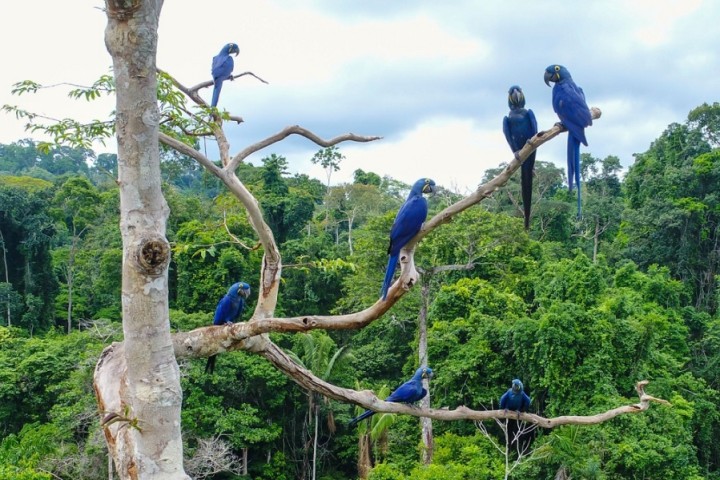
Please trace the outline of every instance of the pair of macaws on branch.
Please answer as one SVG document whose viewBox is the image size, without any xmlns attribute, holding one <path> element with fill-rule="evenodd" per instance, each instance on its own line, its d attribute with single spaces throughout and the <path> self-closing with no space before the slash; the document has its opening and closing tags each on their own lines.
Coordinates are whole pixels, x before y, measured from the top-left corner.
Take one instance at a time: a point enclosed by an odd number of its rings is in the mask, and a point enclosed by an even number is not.
<svg viewBox="0 0 720 480">
<path fill-rule="evenodd" d="M 434 373 L 430 367 L 420 367 L 416 371 L 412 378 L 393 391 L 389 396 L 385 398 L 386 402 L 404 403 L 411 404 L 416 402 L 427 396 L 427 391 L 423 386 L 421 381 L 425 378 L 430 379 Z M 501 396 L 499 404 L 501 409 L 519 412 L 525 412 L 530 408 L 531 399 L 524 391 L 523 383 L 518 379 L 513 379 L 511 387 Z M 361 414 L 351 419 L 348 425 L 351 428 L 361 421 L 375 414 L 373 410 L 366 410 Z"/>
<path fill-rule="evenodd" d="M 567 69 L 560 65 L 549 65 L 545 71 L 544 80 L 548 86 L 553 82 L 552 100 L 553 108 L 564 127 L 568 130 L 567 159 L 568 184 L 570 192 L 577 185 L 577 217 L 582 216 L 580 184 L 581 178 L 579 144 L 587 145 L 584 129 L 592 124 L 592 116 L 586 102 L 583 89 L 576 85 Z M 509 88 L 508 97 L 509 113 L 503 120 L 503 130 L 507 141 L 514 153 L 520 150 L 530 138 L 537 134 L 537 122 L 531 109 L 525 109 L 524 94 L 519 86 L 515 85 Z M 532 185 L 535 157 L 534 150 L 521 166 L 521 187 L 525 225 L 525 229 L 529 228 L 531 207 Z"/>
</svg>

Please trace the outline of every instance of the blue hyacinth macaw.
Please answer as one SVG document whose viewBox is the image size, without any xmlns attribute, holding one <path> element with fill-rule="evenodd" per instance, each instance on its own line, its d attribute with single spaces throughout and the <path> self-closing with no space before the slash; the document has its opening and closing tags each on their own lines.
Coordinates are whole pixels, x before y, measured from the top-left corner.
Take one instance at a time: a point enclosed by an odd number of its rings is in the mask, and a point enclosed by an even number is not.
<svg viewBox="0 0 720 480">
<path fill-rule="evenodd" d="M 580 164 L 580 144 L 587 145 L 584 128 L 592 125 L 592 115 L 586 102 L 583 90 L 575 84 L 569 72 L 563 65 L 549 65 L 545 71 L 544 78 L 546 84 L 550 87 L 550 82 L 554 82 L 552 93 L 552 99 L 553 109 L 557 114 L 562 124 L 568 131 L 567 155 L 568 169 L 568 184 L 571 192 L 573 189 L 573 181 L 577 186 L 577 216 L 581 217 Z"/>
<path fill-rule="evenodd" d="M 431 367 L 419 367 L 416 371 L 412 378 L 393 391 L 385 400 L 386 402 L 405 403 L 411 404 L 420 400 L 426 396 L 427 390 L 423 388 L 422 382 L 423 378 L 431 378 L 433 374 Z M 350 420 L 348 425 L 351 429 L 359 422 L 375 414 L 373 410 L 366 410 L 360 415 Z"/>
<path fill-rule="evenodd" d="M 532 399 L 524 392 L 524 388 L 522 382 L 518 379 L 513 379 L 511 388 L 506 391 L 500 398 L 500 408 L 506 411 L 511 410 L 519 412 L 524 412 L 528 410 Z"/>
<path fill-rule="evenodd" d="M 399 257 L 400 250 L 418 233 L 427 216 L 428 210 L 427 200 L 422 195 L 435 192 L 435 182 L 428 178 L 420 178 L 413 186 L 405 202 L 398 211 L 390 232 L 390 241 L 388 249 L 389 259 L 381 292 L 382 301 L 386 299 L 388 290 L 392 281 Z"/>
<path fill-rule="evenodd" d="M 219 54 L 213 57 L 211 71 L 214 83 L 211 105 L 213 107 L 217 106 L 223 82 L 228 79 L 232 80 L 232 74 L 234 67 L 234 59 L 230 56 L 233 52 L 236 57 L 239 53 L 239 48 L 237 44 L 233 43 L 227 43 L 221 50 Z"/>
<path fill-rule="evenodd" d="M 226 295 L 222 297 L 217 306 L 214 317 L 213 325 L 219 326 L 233 323 L 244 311 L 246 304 L 246 300 L 251 295 L 250 286 L 244 282 L 233 283 Z M 213 374 L 216 361 L 216 355 L 209 356 L 206 364 L 205 373 Z"/>
<path fill-rule="evenodd" d="M 525 108 L 525 98 L 520 86 L 514 85 L 508 90 L 508 104 L 510 111 L 503 121 L 503 131 L 508 144 L 515 155 L 538 131 L 536 118 L 532 110 Z M 525 229 L 529 230 L 532 193 L 532 185 L 536 152 L 534 150 L 521 166 L 521 192 L 523 204 Z"/>
</svg>

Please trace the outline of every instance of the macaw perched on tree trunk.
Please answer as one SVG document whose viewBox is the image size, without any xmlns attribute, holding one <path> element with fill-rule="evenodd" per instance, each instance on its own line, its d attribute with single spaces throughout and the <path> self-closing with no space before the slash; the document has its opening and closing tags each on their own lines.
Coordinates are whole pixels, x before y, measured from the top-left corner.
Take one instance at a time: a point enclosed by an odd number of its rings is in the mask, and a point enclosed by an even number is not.
<svg viewBox="0 0 720 480">
<path fill-rule="evenodd" d="M 217 306 L 214 317 L 213 325 L 219 326 L 233 323 L 236 319 L 242 315 L 246 305 L 246 299 L 251 295 L 250 286 L 244 282 L 239 282 L 232 285 L 229 289 L 226 295 L 222 297 Z M 217 354 L 209 356 L 206 364 L 205 373 L 213 374 L 215 366 Z"/>
<path fill-rule="evenodd" d="M 385 400 L 386 402 L 405 403 L 411 404 L 420 400 L 427 395 L 427 390 L 423 389 L 422 382 L 423 378 L 431 378 L 433 374 L 431 367 L 419 367 L 416 371 L 412 378 L 403 384 L 390 394 Z M 360 415 L 350 420 L 348 426 L 351 428 L 361 421 L 375 414 L 373 410 L 366 410 Z"/>
<path fill-rule="evenodd" d="M 432 194 L 435 190 L 435 182 L 428 178 L 420 178 L 413 186 L 405 202 L 398 211 L 390 232 L 390 241 L 388 249 L 389 259 L 381 292 L 382 300 L 386 299 L 387 293 L 393 278 L 399 257 L 400 250 L 418 233 L 427 216 L 428 210 L 427 201 L 422 194 Z"/>
<path fill-rule="evenodd" d="M 577 202 L 578 210 L 576 216 L 581 217 L 580 164 L 580 143 L 587 146 L 584 128 L 592 125 L 592 115 L 586 102 L 583 90 L 575 84 L 569 72 L 563 65 L 549 65 L 545 71 L 544 78 L 546 84 L 550 87 L 550 82 L 554 82 L 552 93 L 552 102 L 554 110 L 560 119 L 562 124 L 568 131 L 567 155 L 568 169 L 568 182 L 570 191 L 573 191 L 573 180 L 577 185 Z"/>
<path fill-rule="evenodd" d="M 510 111 L 503 121 L 503 132 L 510 147 L 515 155 L 538 131 L 536 118 L 532 110 L 525 108 L 525 98 L 520 86 L 514 85 L 508 90 L 508 104 Z M 533 176 L 536 153 L 534 150 L 521 166 L 521 190 L 524 213 L 524 229 L 529 230 L 530 220 Z"/>
<path fill-rule="evenodd" d="M 230 54 L 234 53 L 236 57 L 239 53 L 239 48 L 237 44 L 231 43 L 227 43 L 221 50 L 219 54 L 213 57 L 211 71 L 214 83 L 213 93 L 212 97 L 211 106 L 216 107 L 218 103 L 223 81 L 228 80 L 232 80 L 232 74 L 234 67 L 234 61 Z"/>
</svg>

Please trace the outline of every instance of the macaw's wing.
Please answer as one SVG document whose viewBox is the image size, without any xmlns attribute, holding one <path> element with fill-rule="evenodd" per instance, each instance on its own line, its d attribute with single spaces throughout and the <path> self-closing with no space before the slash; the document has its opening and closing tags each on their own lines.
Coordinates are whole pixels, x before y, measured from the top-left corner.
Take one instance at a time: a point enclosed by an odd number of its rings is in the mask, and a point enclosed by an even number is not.
<svg viewBox="0 0 720 480">
<path fill-rule="evenodd" d="M 228 78 L 232 73 L 234 66 L 234 61 L 230 55 L 224 54 L 219 54 L 213 58 L 212 67 L 212 75 L 214 79 L 220 79 L 224 80 Z"/>
<path fill-rule="evenodd" d="M 528 411 L 531 403 L 531 399 L 527 394 L 523 392 L 522 395 L 522 400 L 521 411 Z"/>
<path fill-rule="evenodd" d="M 561 121 L 571 134 L 583 144 L 587 146 L 587 142 L 584 132 L 585 127 L 592 125 L 592 116 L 584 97 L 583 91 L 570 80 L 566 80 L 555 85 L 553 89 L 553 106 Z"/>
<path fill-rule="evenodd" d="M 238 305 L 234 303 L 230 297 L 226 295 L 221 299 L 216 308 L 213 324 L 218 325 L 222 325 L 226 323 L 234 321 L 234 320 L 237 315 L 237 309 Z"/>
<path fill-rule="evenodd" d="M 513 152 L 517 151 L 516 150 L 513 145 L 510 123 L 508 116 L 505 116 L 503 120 L 503 132 L 506 140 L 508 144 Z"/>
<path fill-rule="evenodd" d="M 531 137 L 538 133 L 538 128 L 536 118 L 533 111 L 529 109 L 527 111 L 527 116 L 530 122 L 530 127 Z"/>
<path fill-rule="evenodd" d="M 385 400 L 389 402 L 410 403 L 417 401 L 424 397 L 423 392 L 424 390 L 420 381 L 411 380 L 406 382 L 399 387 L 388 396 Z"/>
<path fill-rule="evenodd" d="M 499 405 L 500 409 L 507 409 L 508 407 L 508 403 L 509 397 L 511 393 L 511 390 L 508 390 L 501 396 Z"/>
<path fill-rule="evenodd" d="M 426 200 L 422 195 L 418 195 L 407 200 L 399 210 L 391 229 L 389 253 L 392 255 L 397 255 L 402 247 L 412 238 L 418 233 L 427 216 L 428 209 Z"/>
</svg>

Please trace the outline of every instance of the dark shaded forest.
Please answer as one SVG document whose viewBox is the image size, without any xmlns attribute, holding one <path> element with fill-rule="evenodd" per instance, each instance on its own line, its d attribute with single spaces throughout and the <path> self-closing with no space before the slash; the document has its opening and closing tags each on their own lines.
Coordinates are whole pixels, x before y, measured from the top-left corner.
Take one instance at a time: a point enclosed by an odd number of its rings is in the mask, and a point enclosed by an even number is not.
<svg viewBox="0 0 720 480">
<path fill-rule="evenodd" d="M 418 364 L 418 316 L 427 307 L 428 362 L 435 372 L 430 391 L 432 407 L 494 409 L 513 378 L 521 378 L 532 401 L 530 411 L 543 415 L 588 415 L 636 402 L 635 382 L 649 379 L 648 392 L 671 403 L 594 426 L 570 426 L 536 431 L 530 448 L 510 478 L 657 479 L 720 479 L 720 328 L 717 275 L 720 258 L 720 103 L 695 108 L 684 122 L 671 124 L 623 173 L 619 158 L 582 155 L 583 218 L 576 219 L 574 192 L 569 192 L 563 170 L 537 156 L 531 229 L 524 231 L 518 174 L 494 196 L 433 232 L 419 244 L 415 258 L 422 280 L 387 315 L 359 331 L 316 331 L 306 334 L 273 334 L 273 339 L 319 377 L 350 388 L 371 389 L 381 397 L 413 374 Z M 120 307 L 122 245 L 119 230 L 117 157 L 87 149 L 38 145 L 27 139 L 0 148 L 0 479 L 108 479 L 107 455 L 92 387 L 93 368 L 103 347 L 122 338 Z M 433 422 L 435 446 L 432 464 L 424 465 L 418 418 L 379 413 L 354 430 L 346 424 L 360 409 L 305 392 L 262 358 L 243 352 L 220 354 L 214 376 L 204 374 L 204 359 L 181 364 L 186 471 L 195 478 L 310 479 L 315 459 L 318 479 L 346 479 L 368 471 L 371 479 L 452 479 L 505 478 L 505 460 L 490 440 L 503 441 L 500 429 L 488 423 L 484 431 L 472 422 Z M 376 302 L 387 260 L 387 233 L 410 185 L 357 169 L 353 183 L 332 186 L 305 175 L 289 175 L 287 159 L 269 154 L 259 165 L 241 164 L 236 174 L 259 202 L 283 255 L 283 280 L 276 313 L 281 316 L 348 313 Z M 170 150 L 162 153 L 164 193 L 171 210 L 167 234 L 173 250 L 170 271 L 171 326 L 177 332 L 211 324 L 216 304 L 233 282 L 245 281 L 256 291 L 262 253 L 244 211 L 217 180 L 190 159 Z M 431 215 L 462 197 L 442 187 L 429 201 Z M 332 158 L 332 148 L 317 153 Z"/>
</svg>

